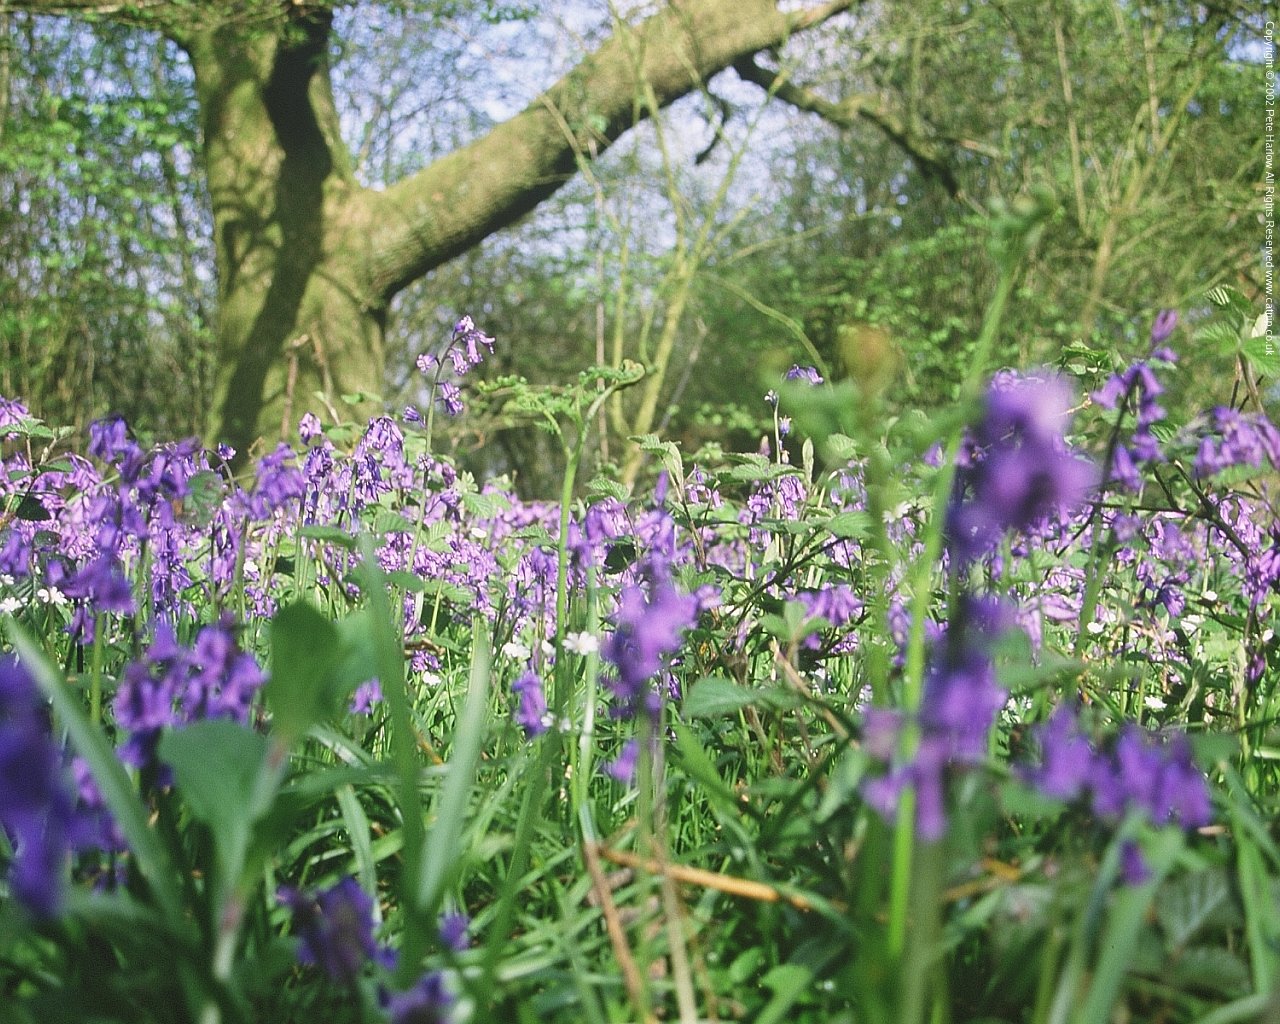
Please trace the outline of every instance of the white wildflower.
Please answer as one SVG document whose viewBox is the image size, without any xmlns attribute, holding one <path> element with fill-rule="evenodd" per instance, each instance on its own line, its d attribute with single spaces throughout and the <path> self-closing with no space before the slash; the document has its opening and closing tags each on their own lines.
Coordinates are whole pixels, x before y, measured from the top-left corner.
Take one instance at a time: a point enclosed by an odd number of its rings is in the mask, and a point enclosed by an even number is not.
<svg viewBox="0 0 1280 1024">
<path fill-rule="evenodd" d="M 516 640 L 512 640 L 503 645 L 501 652 L 504 656 L 517 661 L 527 661 L 530 657 L 532 652 L 530 648 L 524 644 Z"/>
<path fill-rule="evenodd" d="M 586 656 L 597 654 L 600 648 L 599 637 L 587 631 L 576 633 L 570 633 L 566 635 L 564 642 L 565 649 L 581 656 Z"/>
</svg>

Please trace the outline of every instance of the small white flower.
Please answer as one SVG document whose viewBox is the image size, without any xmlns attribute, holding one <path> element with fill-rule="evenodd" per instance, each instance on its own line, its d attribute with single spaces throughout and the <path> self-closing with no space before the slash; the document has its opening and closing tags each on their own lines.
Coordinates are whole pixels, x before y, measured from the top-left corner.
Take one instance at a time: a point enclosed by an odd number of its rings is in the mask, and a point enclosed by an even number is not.
<svg viewBox="0 0 1280 1024">
<path fill-rule="evenodd" d="M 1144 700 L 1144 704 L 1147 709 L 1155 711 L 1165 710 L 1166 706 L 1165 702 L 1156 695 L 1147 695 Z"/>
<path fill-rule="evenodd" d="M 500 652 L 507 657 L 519 661 L 524 661 L 528 660 L 532 653 L 529 647 L 518 641 L 512 640 L 503 645 Z"/>
<path fill-rule="evenodd" d="M 599 652 L 600 646 L 598 637 L 590 632 L 584 631 L 577 633 L 570 633 L 566 635 L 564 642 L 565 649 L 581 656 L 589 656 Z"/>
<path fill-rule="evenodd" d="M 43 603 L 50 604 L 56 606 L 62 606 L 68 604 L 68 598 L 58 588 L 50 586 L 51 587 L 41 587 L 36 592 L 37 598 Z"/>
<path fill-rule="evenodd" d="M 1094 621 L 1087 624 L 1086 628 L 1088 632 L 1094 635 L 1102 634 L 1106 627 L 1102 622 Z"/>
<path fill-rule="evenodd" d="M 15 584 L 15 580 L 13 576 L 7 573 L 0 574 L 0 585 L 10 587 Z"/>
<path fill-rule="evenodd" d="M 441 682 L 441 677 L 436 673 L 429 671 L 425 671 L 421 673 L 421 679 L 424 686 L 433 688 L 439 686 Z"/>
<path fill-rule="evenodd" d="M 10 595 L 0 600 L 0 613 L 13 615 L 23 606 L 23 602 L 15 596 Z"/>
<path fill-rule="evenodd" d="M 1213 602 L 1217 601 L 1218 596 L 1215 590 L 1205 590 L 1201 595 L 1204 600 L 1208 602 Z"/>
<path fill-rule="evenodd" d="M 484 529 L 480 527 L 472 527 L 469 532 L 472 539 L 479 541 L 485 540 L 488 536 L 488 532 Z"/>
<path fill-rule="evenodd" d="M 541 641 L 540 650 L 544 657 L 549 658 L 553 658 L 555 654 L 555 649 L 553 644 L 545 639 Z"/>
<path fill-rule="evenodd" d="M 257 562 L 252 557 L 245 557 L 243 564 L 243 569 L 245 573 L 252 576 L 256 576 L 260 574 L 260 568 Z"/>
</svg>

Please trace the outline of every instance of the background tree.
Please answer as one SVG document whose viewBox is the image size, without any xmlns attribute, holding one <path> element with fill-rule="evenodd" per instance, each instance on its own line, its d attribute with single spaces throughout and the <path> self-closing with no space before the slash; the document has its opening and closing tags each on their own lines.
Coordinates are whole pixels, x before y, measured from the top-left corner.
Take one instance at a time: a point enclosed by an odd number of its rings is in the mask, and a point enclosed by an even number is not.
<svg viewBox="0 0 1280 1024">
<path fill-rule="evenodd" d="M 352 154 L 343 137 L 329 75 L 334 14 L 332 4 L 266 2 L 101 4 L 93 0 L 7 0 L 5 8 L 106 17 L 147 27 L 178 44 L 190 59 L 200 120 L 203 169 L 209 185 L 218 276 L 218 367 L 212 435 L 239 447 L 287 428 L 318 393 L 329 406 L 344 392 L 377 392 L 382 384 L 384 332 L 389 301 L 409 283 L 531 210 L 572 176 L 578 154 L 605 150 L 639 117 L 668 104 L 743 56 L 780 44 L 849 7 L 853 0 L 835 0 L 786 14 L 768 0 L 691 0 L 619 29 L 571 72 L 516 114 L 468 144 L 382 191 L 367 189 L 356 178 Z M 648 107 L 634 102 L 643 90 L 654 98 Z"/>
</svg>

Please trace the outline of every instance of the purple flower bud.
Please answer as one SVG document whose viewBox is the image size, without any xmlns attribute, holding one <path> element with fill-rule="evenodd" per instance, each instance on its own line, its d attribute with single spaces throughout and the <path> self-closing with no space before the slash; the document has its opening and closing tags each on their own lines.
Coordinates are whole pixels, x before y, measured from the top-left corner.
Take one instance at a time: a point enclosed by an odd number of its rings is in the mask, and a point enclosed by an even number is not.
<svg viewBox="0 0 1280 1024">
<path fill-rule="evenodd" d="M 512 685 L 513 692 L 519 699 L 519 704 L 515 714 L 515 720 L 525 731 L 528 736 L 535 736 L 546 732 L 549 728 L 548 711 L 542 680 L 534 670 L 527 670 Z"/>
<path fill-rule="evenodd" d="M 1171 309 L 1166 309 L 1159 312 L 1155 318 L 1151 330 L 1150 340 L 1153 347 L 1160 345 L 1170 337 L 1178 322 L 1178 315 L 1176 311 Z"/>
<path fill-rule="evenodd" d="M 815 367 L 794 365 L 784 375 L 786 381 L 802 381 L 814 386 L 822 384 L 824 380 Z"/>
</svg>

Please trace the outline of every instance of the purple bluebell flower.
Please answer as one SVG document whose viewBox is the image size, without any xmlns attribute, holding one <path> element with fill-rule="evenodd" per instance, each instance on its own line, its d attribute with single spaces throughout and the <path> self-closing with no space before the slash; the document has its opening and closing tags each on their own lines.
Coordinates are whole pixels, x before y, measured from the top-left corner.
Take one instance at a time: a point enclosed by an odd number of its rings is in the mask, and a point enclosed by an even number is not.
<svg viewBox="0 0 1280 1024">
<path fill-rule="evenodd" d="M 1092 463 L 1070 452 L 1063 438 L 1071 403 L 1071 387 L 1060 377 L 1020 378 L 994 383 L 988 393 L 984 416 L 972 432 L 979 452 L 970 467 L 957 469 L 955 494 L 948 512 L 948 534 L 953 555 L 963 563 L 989 553 L 1008 530 L 1025 529 L 1049 517 L 1066 513 L 1083 501 L 1097 479 Z"/>
<path fill-rule="evenodd" d="M 465 408 L 461 398 L 460 388 L 452 382 L 442 381 L 438 387 L 440 401 L 447 415 L 454 417 L 461 415 Z"/>
<path fill-rule="evenodd" d="M 373 704 L 383 699 L 380 682 L 376 677 L 362 683 L 357 687 L 351 700 L 349 709 L 351 714 L 361 715 L 370 713 Z"/>
<path fill-rule="evenodd" d="M 518 706 L 515 712 L 515 720 L 529 736 L 536 736 L 546 732 L 549 727 L 549 714 L 542 681 L 536 672 L 530 669 L 522 674 L 512 685 L 513 691 L 518 698 Z"/>
<path fill-rule="evenodd" d="M 814 366 L 803 366 L 796 364 L 785 372 L 785 381 L 800 381 L 814 386 L 821 385 L 825 381 Z"/>
<path fill-rule="evenodd" d="M 291 911 L 294 930 L 301 940 L 298 957 L 301 963 L 318 967 L 333 980 L 348 984 L 354 982 L 366 962 L 380 960 L 381 954 L 374 938 L 373 900 L 353 878 L 345 878 L 333 887 L 315 894 L 308 894 L 289 887 L 282 887 L 277 894 L 278 902 Z"/>
<path fill-rule="evenodd" d="M 306 412 L 299 421 L 298 427 L 299 437 L 303 444 L 309 446 L 314 442 L 322 437 L 322 425 L 319 419 L 311 412 Z"/>
<path fill-rule="evenodd" d="M 1206 779 L 1192 760 L 1189 742 L 1182 734 L 1163 735 L 1149 732 L 1133 724 L 1126 725 L 1109 749 L 1098 749 L 1083 735 L 1075 711 L 1060 707 L 1038 733 L 1041 752 L 1041 766 L 1021 771 L 1024 777 L 1048 796 L 1069 801 L 1086 796 L 1095 816 L 1114 819 L 1136 810 L 1157 825 L 1176 824 L 1187 829 L 1202 827 L 1212 820 L 1212 807 Z"/>
<path fill-rule="evenodd" d="M 699 604 L 695 597 L 678 593 L 666 580 L 654 583 L 652 596 L 648 598 L 638 586 L 628 586 L 621 594 L 613 633 L 602 646 L 601 655 L 616 668 L 616 679 L 612 684 L 623 716 L 632 717 L 642 710 L 656 716 L 655 693 L 649 684 L 662 666 L 665 658 L 679 649 L 683 632 L 695 623 Z"/>
<path fill-rule="evenodd" d="M 1178 313 L 1171 309 L 1164 309 L 1157 314 L 1153 322 L 1150 335 L 1150 342 L 1153 347 L 1163 344 L 1172 334 L 1178 322 Z"/>
<path fill-rule="evenodd" d="M 414 987 L 402 993 L 382 992 L 381 1003 L 390 1024 L 448 1024 L 452 1017 L 453 998 L 446 987 L 443 975 L 437 972 L 431 972 L 424 975 Z"/>
<path fill-rule="evenodd" d="M 193 650 L 179 645 L 170 626 L 162 622 L 157 626 L 156 635 L 143 658 L 127 665 L 122 676 L 113 706 L 117 723 L 132 734 L 120 750 L 123 761 L 141 768 L 152 764 L 161 729 L 203 718 L 229 718 L 242 723 L 247 722 L 252 700 L 265 678 L 253 656 L 239 649 L 230 620 L 200 629 Z"/>
<path fill-rule="evenodd" d="M 249 496 L 249 511 L 256 520 L 265 520 L 291 502 L 301 498 L 306 493 L 306 477 L 295 463 L 295 454 L 291 447 L 282 442 L 272 451 L 259 460 L 254 487 Z"/>
<path fill-rule="evenodd" d="M 945 782 L 949 768 L 979 762 L 985 757 L 988 735 L 1008 694 L 998 683 L 990 649 L 1013 625 L 1013 608 L 994 598 L 966 595 L 959 600 L 952 622 L 941 631 L 932 645 L 918 721 L 920 731 L 916 748 L 907 759 L 899 758 L 898 744 L 905 719 L 897 710 L 877 709 L 866 718 L 868 752 L 888 762 L 888 771 L 865 781 L 862 794 L 870 806 L 887 818 L 893 819 L 902 790 L 909 785 L 916 791 L 916 830 L 924 839 L 938 839 L 946 829 Z"/>
<path fill-rule="evenodd" d="M 1121 848 L 1121 875 L 1125 884 L 1132 887 L 1141 885 L 1150 880 L 1152 876 L 1140 846 L 1132 840 L 1125 840 Z"/>
<path fill-rule="evenodd" d="M 1141 464 L 1160 462 L 1163 457 L 1152 427 L 1165 418 L 1165 411 L 1156 400 L 1165 391 L 1154 370 L 1170 366 L 1176 361 L 1176 355 L 1165 347 L 1152 352 L 1148 360 L 1135 363 L 1122 372 L 1111 376 L 1102 388 L 1093 393 L 1092 400 L 1102 408 L 1123 410 L 1131 398 L 1136 398 L 1137 406 L 1134 432 L 1127 443 L 1117 443 L 1112 458 L 1110 480 L 1127 489 L 1136 490 L 1142 487 L 1138 469 Z"/>
<path fill-rule="evenodd" d="M 446 947 L 455 952 L 461 952 L 467 949 L 469 945 L 468 933 L 470 925 L 470 919 L 466 914 L 454 911 L 443 914 L 440 919 L 439 930 L 440 940 Z"/>
<path fill-rule="evenodd" d="M 1076 714 L 1064 706 L 1058 708 L 1045 724 L 1037 732 L 1041 754 L 1040 768 L 1027 773 L 1028 779 L 1048 796 L 1065 801 L 1075 800 L 1084 792 L 1090 781 L 1094 756 L 1093 747 L 1080 730 Z"/>
<path fill-rule="evenodd" d="M 0 657 L 0 829 L 7 833 L 15 849 L 8 879 L 15 898 L 35 916 L 45 918 L 54 916 L 59 909 L 75 823 L 74 800 L 64 768 L 62 755 L 52 740 L 47 709 L 35 683 L 25 668 L 12 655 Z"/>
<path fill-rule="evenodd" d="M 1262 413 L 1250 415 L 1225 407 L 1216 407 L 1211 414 L 1213 434 L 1203 439 L 1195 460 L 1196 475 L 1202 479 L 1236 466 L 1260 467 L 1267 461 L 1276 469 L 1280 469 L 1280 430 Z"/>
<path fill-rule="evenodd" d="M 633 738 L 625 741 L 617 757 L 605 765 L 605 772 L 613 778 L 625 784 L 630 784 L 634 778 L 638 769 L 640 749 L 638 741 Z"/>
</svg>

